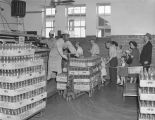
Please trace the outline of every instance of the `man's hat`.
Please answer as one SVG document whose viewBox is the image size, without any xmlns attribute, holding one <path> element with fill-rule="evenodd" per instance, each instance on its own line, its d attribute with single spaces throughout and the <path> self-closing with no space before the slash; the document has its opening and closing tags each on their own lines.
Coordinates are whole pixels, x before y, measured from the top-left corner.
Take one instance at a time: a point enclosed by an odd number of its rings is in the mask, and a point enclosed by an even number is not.
<svg viewBox="0 0 155 120">
<path fill-rule="evenodd" d="M 65 30 L 61 33 L 64 35 L 69 35 L 69 31 L 67 30 Z"/>
<path fill-rule="evenodd" d="M 54 31 L 52 30 L 48 33 L 50 34 L 54 34 Z"/>
<path fill-rule="evenodd" d="M 143 36 L 147 36 L 150 40 L 152 37 L 150 33 L 149 33 L 147 33 Z"/>
</svg>

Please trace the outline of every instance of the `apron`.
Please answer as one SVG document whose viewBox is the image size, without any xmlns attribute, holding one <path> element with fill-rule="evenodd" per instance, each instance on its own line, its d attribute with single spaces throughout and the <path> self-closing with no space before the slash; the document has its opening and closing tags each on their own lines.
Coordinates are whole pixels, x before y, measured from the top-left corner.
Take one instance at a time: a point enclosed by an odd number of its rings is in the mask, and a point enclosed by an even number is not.
<svg viewBox="0 0 155 120">
<path fill-rule="evenodd" d="M 57 40 L 52 40 L 49 45 L 50 50 L 48 64 L 48 78 L 47 76 L 48 79 L 52 78 L 52 74 L 53 72 L 57 72 L 57 74 L 61 73 L 62 72 L 62 68 L 61 64 L 62 58 L 59 53 L 57 48 L 56 41 Z"/>
</svg>

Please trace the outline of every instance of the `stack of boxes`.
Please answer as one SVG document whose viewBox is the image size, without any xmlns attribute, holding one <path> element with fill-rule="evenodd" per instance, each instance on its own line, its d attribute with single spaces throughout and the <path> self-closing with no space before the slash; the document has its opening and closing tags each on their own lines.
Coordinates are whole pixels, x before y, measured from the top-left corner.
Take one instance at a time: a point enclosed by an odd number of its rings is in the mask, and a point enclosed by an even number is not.
<svg viewBox="0 0 155 120">
<path fill-rule="evenodd" d="M 146 69 L 140 73 L 140 81 L 139 96 L 139 118 L 137 119 L 142 120 L 155 120 L 155 69 L 153 68 L 151 68 L 147 71 Z"/>
<path fill-rule="evenodd" d="M 94 90 L 94 89 L 97 85 L 101 83 L 101 58 L 99 57 L 92 57 L 90 58 L 76 58 L 78 59 L 74 58 L 70 59 L 68 74 L 69 74 L 69 78 L 72 80 L 73 88 L 74 92 L 80 91 L 81 92 L 89 92 L 89 96 L 92 96 L 92 94 Z"/>
<path fill-rule="evenodd" d="M 46 83 L 45 66 L 43 60 L 40 56 L 35 54 L 35 50 L 31 48 L 31 44 L 1 44 L 0 47 L 0 92 L 0 119 L 3 120 L 22 120 L 26 119 L 45 108 L 46 106 L 46 99 L 47 95 L 46 88 Z"/>
</svg>

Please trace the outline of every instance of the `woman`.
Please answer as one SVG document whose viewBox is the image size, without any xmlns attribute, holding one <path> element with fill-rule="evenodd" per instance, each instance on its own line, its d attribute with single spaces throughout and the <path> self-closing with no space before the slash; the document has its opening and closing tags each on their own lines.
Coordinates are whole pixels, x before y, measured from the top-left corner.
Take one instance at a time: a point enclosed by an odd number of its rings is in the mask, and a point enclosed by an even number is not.
<svg viewBox="0 0 155 120">
<path fill-rule="evenodd" d="M 132 61 L 130 65 L 128 66 L 132 67 L 135 66 L 139 66 L 140 65 L 139 60 L 140 62 L 140 55 L 139 51 L 137 47 L 137 43 L 134 41 L 130 41 L 129 43 L 131 51 L 130 56 L 131 54 Z M 131 83 L 136 83 L 137 79 L 138 74 L 137 76 L 137 74 L 133 74 L 129 75 L 131 76 Z"/>
<path fill-rule="evenodd" d="M 140 55 L 139 51 L 137 47 L 137 43 L 134 41 L 130 41 L 129 43 L 131 51 L 130 56 L 131 54 L 132 61 L 130 65 L 131 66 L 138 66 L 139 64 L 140 59 Z"/>
</svg>

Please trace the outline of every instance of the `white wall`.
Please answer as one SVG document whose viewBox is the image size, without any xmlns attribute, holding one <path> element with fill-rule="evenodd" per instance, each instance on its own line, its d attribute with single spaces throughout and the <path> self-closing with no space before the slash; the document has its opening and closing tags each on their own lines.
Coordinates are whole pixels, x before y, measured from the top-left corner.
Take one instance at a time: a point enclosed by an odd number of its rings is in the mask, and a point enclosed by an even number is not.
<svg viewBox="0 0 155 120">
<path fill-rule="evenodd" d="M 86 4 L 87 7 L 86 12 L 87 10 L 86 17 L 86 35 L 96 35 L 96 26 L 97 22 L 96 15 L 96 3 L 109 2 L 110 2 L 112 6 L 111 25 L 112 31 L 112 35 L 128 35 L 143 34 L 147 32 L 149 32 L 153 34 L 155 34 L 155 0 L 76 0 L 76 3 L 81 4 Z M 26 30 L 34 30 L 41 31 L 42 25 L 41 19 L 42 20 L 41 14 L 27 14 L 25 20 L 25 24 Z M 56 30 L 60 30 L 58 29 L 64 30 L 66 26 L 65 24 L 66 22 L 65 12 L 64 8 L 59 7 L 57 8 L 56 23 Z M 44 5 L 43 0 L 28 0 L 26 1 L 30 4 L 27 4 L 27 9 L 32 10 L 36 8 L 36 10 L 41 10 L 40 4 Z M 47 5 L 49 4 L 47 1 Z M 31 2 L 34 1 L 33 3 Z M 39 5 L 36 7 L 35 6 Z"/>
<path fill-rule="evenodd" d="M 12 29 L 16 30 L 17 29 L 17 25 L 16 22 L 17 24 L 17 19 L 13 17 L 11 17 L 11 6 L 8 4 L 0 2 L 0 7 L 4 9 L 4 11 L 1 11 L 0 9 L 0 30 L 8 30 Z M 8 23 L 10 27 L 7 27 L 9 26 L 5 23 Z M 6 21 L 4 19 L 5 17 Z M 2 23 L 4 23 L 4 27 L 3 24 Z"/>
</svg>

